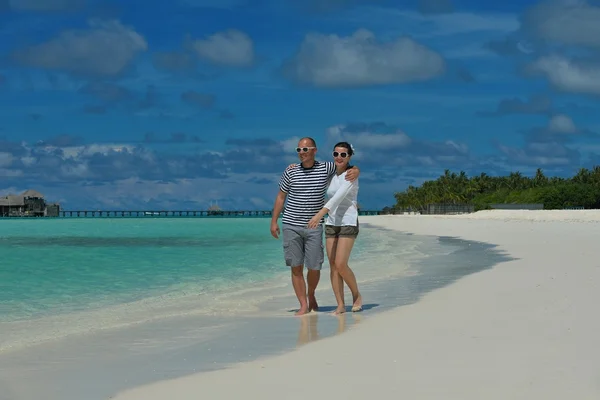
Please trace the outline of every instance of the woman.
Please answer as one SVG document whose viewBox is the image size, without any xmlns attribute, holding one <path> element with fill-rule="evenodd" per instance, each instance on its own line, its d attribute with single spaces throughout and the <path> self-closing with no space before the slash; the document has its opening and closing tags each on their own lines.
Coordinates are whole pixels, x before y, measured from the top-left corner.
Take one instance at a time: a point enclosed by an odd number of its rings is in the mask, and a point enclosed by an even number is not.
<svg viewBox="0 0 600 400">
<path fill-rule="evenodd" d="M 349 164 L 354 151 L 353 147 L 348 142 L 339 142 L 334 147 L 333 155 L 336 168 L 336 173 L 332 179 L 327 191 L 328 200 L 324 207 L 309 221 L 308 228 L 316 228 L 324 216 L 328 214 L 325 224 L 326 250 L 329 261 L 331 282 L 337 303 L 337 308 L 333 314 L 340 314 L 345 312 L 343 287 L 344 281 L 351 290 L 353 299 L 352 312 L 362 311 L 362 299 L 354 273 L 348 266 L 348 262 L 352 248 L 359 232 L 357 200 L 358 190 L 358 179 L 352 182 L 345 180 L 346 171 L 353 167 Z"/>
</svg>

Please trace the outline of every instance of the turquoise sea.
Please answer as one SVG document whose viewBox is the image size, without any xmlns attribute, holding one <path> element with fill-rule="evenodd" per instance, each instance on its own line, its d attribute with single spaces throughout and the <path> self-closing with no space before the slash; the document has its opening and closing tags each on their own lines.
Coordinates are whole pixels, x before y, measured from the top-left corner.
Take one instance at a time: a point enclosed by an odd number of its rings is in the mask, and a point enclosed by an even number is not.
<svg viewBox="0 0 600 400">
<path fill-rule="evenodd" d="M 0 269 L 0 278 L 4 287 L 0 294 L 0 301 L 3 305 L 0 321 L 15 321 L 77 311 L 85 311 L 162 296 L 184 296 L 191 293 L 200 294 L 248 285 L 267 280 L 281 271 L 281 251 L 269 233 L 269 219 L 262 218 L 216 219 L 185 219 L 179 218 L 157 219 L 132 218 L 122 219 L 81 219 L 24 220 L 0 220 L 0 253 L 3 259 Z"/>
<path fill-rule="evenodd" d="M 339 318 L 329 315 L 335 304 L 329 282 L 329 269 L 325 263 L 317 296 L 322 310 L 308 318 L 294 318 L 293 311 L 298 307 L 290 282 L 289 269 L 284 265 L 281 240 L 273 239 L 269 232 L 270 218 L 104 218 L 0 219 L 0 388 L 0 400 L 59 399 L 106 399 L 119 390 L 157 380 L 224 367 L 230 364 L 284 351 L 320 338 L 337 334 L 375 313 L 416 301 L 425 293 L 470 273 L 492 266 L 500 259 L 489 247 L 447 238 L 425 237 L 373 228 L 364 216 L 350 262 L 359 282 L 365 303 L 365 312 L 359 315 L 348 313 Z"/>
<path fill-rule="evenodd" d="M 159 318 L 187 314 L 219 315 L 251 312 L 256 304 L 273 294 L 273 289 L 287 286 L 289 273 L 283 262 L 281 240 L 274 239 L 269 232 L 270 218 L 79 218 L 59 219 L 5 219 L 0 221 L 0 252 L 2 259 L 0 266 L 0 329 L 4 334 L 0 336 L 0 351 L 26 346 L 79 333 L 129 325 Z M 367 261 L 369 256 L 380 256 L 379 251 L 386 246 L 386 240 L 364 233 L 354 249 L 353 257 Z M 410 251 L 410 243 L 406 241 L 396 249 Z M 235 297 L 249 291 L 243 302 Z M 377 278 L 365 273 L 364 278 Z"/>
</svg>

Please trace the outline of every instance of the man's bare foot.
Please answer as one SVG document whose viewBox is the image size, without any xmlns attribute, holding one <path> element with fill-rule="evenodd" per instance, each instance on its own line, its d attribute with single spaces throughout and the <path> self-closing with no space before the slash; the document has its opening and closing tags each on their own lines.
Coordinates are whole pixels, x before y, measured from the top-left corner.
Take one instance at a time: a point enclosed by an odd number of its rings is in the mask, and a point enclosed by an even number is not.
<svg viewBox="0 0 600 400">
<path fill-rule="evenodd" d="M 345 313 L 345 306 L 338 306 L 334 312 L 333 311 L 333 315 L 339 315 Z"/>
<path fill-rule="evenodd" d="M 354 299 L 353 300 L 352 312 L 357 312 L 362 311 L 362 305 L 363 307 L 362 301 L 362 297 L 359 292 L 357 297 Z"/>
<path fill-rule="evenodd" d="M 309 299 L 308 312 L 314 311 L 318 311 L 318 304 L 314 295 L 310 296 L 309 295 Z"/>
<path fill-rule="evenodd" d="M 301 306 L 301 307 L 295 314 L 295 316 L 299 316 L 307 314 L 309 311 L 308 307 L 306 306 Z"/>
</svg>

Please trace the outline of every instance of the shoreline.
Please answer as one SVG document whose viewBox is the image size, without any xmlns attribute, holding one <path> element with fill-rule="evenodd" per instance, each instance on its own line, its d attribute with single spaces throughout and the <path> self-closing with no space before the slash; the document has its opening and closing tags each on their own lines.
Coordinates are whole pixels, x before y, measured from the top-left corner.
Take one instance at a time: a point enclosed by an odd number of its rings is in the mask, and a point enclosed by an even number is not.
<svg viewBox="0 0 600 400">
<path fill-rule="evenodd" d="M 368 223 L 379 227 L 420 235 L 458 238 L 492 244 L 512 258 L 492 268 L 468 275 L 449 285 L 428 293 L 415 303 L 380 313 L 369 318 L 369 323 L 359 325 L 344 334 L 317 341 L 288 353 L 237 364 L 227 369 L 158 382 L 121 392 L 114 398 L 119 400 L 186 399 L 197 398 L 198 393 L 236 398 L 253 394 L 265 399 L 343 396 L 353 399 L 397 395 L 412 398 L 493 399 L 567 398 L 590 399 L 600 397 L 599 368 L 600 351 L 595 344 L 600 324 L 593 318 L 599 297 L 594 282 L 600 281 L 600 270 L 596 262 L 596 239 L 600 233 L 600 223 L 600 210 L 548 212 L 541 211 L 488 213 L 450 216 L 388 216 L 368 217 Z M 293 386 L 293 376 L 303 376 L 310 380 L 310 384 Z"/>
<path fill-rule="evenodd" d="M 154 293 L 149 296 L 137 297 L 127 302 L 109 301 L 102 305 L 103 299 L 75 310 L 61 310 L 56 313 L 15 320 L 0 320 L 0 329 L 4 333 L 0 339 L 0 357 L 4 354 L 71 338 L 111 330 L 125 329 L 142 324 L 157 322 L 179 317 L 212 316 L 216 315 L 231 316 L 247 316 L 259 313 L 261 304 L 274 299 L 286 298 L 291 295 L 289 272 L 283 267 L 279 266 L 270 276 L 261 276 L 253 282 L 235 281 L 227 286 L 197 290 L 205 284 L 187 283 L 183 285 L 175 285 L 162 293 Z M 362 245 L 355 248 L 355 262 L 364 265 L 375 256 L 381 262 L 381 249 L 368 246 L 373 243 L 366 230 Z M 374 275 L 363 274 L 361 281 L 367 282 L 383 280 L 397 275 L 402 276 L 407 265 L 396 265 L 394 270 L 378 268 Z M 408 241 L 403 240 L 405 246 L 396 250 L 399 254 L 419 257 L 414 249 L 405 247 Z M 328 279 L 325 273 L 318 290 L 329 294 Z M 277 263 L 281 257 L 280 243 L 273 242 L 272 247 L 277 254 Z M 380 243 L 383 250 L 388 247 L 394 237 L 388 237 Z M 269 310 L 275 313 L 282 310 Z M 295 300 L 289 304 L 296 304 Z"/>
<path fill-rule="evenodd" d="M 319 287 L 320 311 L 305 318 L 297 318 L 292 315 L 297 303 L 289 284 L 284 288 L 269 291 L 269 300 L 261 303 L 253 312 L 230 315 L 189 315 L 175 316 L 121 329 L 108 330 L 89 335 L 78 336 L 21 351 L 0 355 L 0 374 L 13 381 L 4 385 L 15 394 L 8 399 L 33 400 L 43 396 L 50 400 L 106 399 L 114 393 L 158 381 L 177 378 L 195 373 L 229 368 L 235 364 L 289 353 L 306 344 L 336 336 L 395 306 L 415 303 L 424 294 L 483 267 L 488 268 L 497 263 L 494 249 L 476 242 L 468 243 L 455 239 L 415 236 L 375 227 L 365 222 L 364 238 L 373 248 L 358 252 L 352 265 L 356 269 L 365 300 L 364 313 L 347 313 L 338 318 L 328 314 L 335 309 L 326 267 Z M 483 261 L 465 270 L 462 265 L 465 250 Z M 232 303 L 246 299 L 244 294 L 228 299 Z M 448 263 L 446 271 L 439 270 L 442 262 Z M 366 232 L 373 235 L 377 240 L 367 239 Z"/>
</svg>

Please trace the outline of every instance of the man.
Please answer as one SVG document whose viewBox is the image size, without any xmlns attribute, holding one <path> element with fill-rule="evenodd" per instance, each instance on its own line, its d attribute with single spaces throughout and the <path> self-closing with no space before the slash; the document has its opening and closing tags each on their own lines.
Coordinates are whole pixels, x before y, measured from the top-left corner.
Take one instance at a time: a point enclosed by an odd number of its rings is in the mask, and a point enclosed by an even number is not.
<svg viewBox="0 0 600 400">
<path fill-rule="evenodd" d="M 306 137 L 299 140 L 297 150 L 300 163 L 287 168 L 280 179 L 279 192 L 275 200 L 272 216 L 270 231 L 273 237 L 278 239 L 280 234 L 278 219 L 287 200 L 286 210 L 282 219 L 284 257 L 287 266 L 291 267 L 292 283 L 296 295 L 301 306 L 296 315 L 302 315 L 314 310 L 318 311 L 318 306 L 315 296 L 315 291 L 320 279 L 320 271 L 324 260 L 323 237 L 323 226 L 313 229 L 308 228 L 308 221 L 324 207 L 326 191 L 331 177 L 335 174 L 336 168 L 334 162 L 320 162 L 315 160 L 317 149 L 316 143 L 313 138 Z M 360 171 L 356 167 L 349 170 L 346 175 L 346 179 L 353 181 L 358 178 Z M 308 270 L 305 282 L 303 270 L 304 265 Z M 308 282 L 308 294 L 306 286 Z"/>
</svg>

